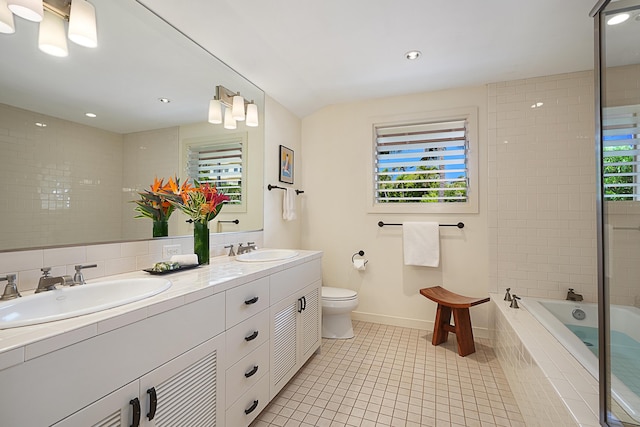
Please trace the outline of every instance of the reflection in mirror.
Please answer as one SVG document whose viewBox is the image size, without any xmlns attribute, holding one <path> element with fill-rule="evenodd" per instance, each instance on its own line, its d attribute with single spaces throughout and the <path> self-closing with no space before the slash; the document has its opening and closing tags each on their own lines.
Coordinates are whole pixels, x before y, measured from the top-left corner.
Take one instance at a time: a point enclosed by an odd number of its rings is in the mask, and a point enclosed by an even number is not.
<svg viewBox="0 0 640 427">
<path fill-rule="evenodd" d="M 89 49 L 69 43 L 69 57 L 58 58 L 42 53 L 37 47 L 38 25 L 20 18 L 15 18 L 16 34 L 0 34 L 0 52 L 4 60 L 0 80 L 0 186 L 3 196 L 0 200 L 0 250 L 141 239 L 152 237 L 152 222 L 148 219 L 135 219 L 134 202 L 138 192 L 149 188 L 155 177 L 167 179 L 177 174 L 182 180 L 187 178 L 187 158 L 183 151 L 195 141 L 221 141 L 236 137 L 243 141 L 242 175 L 239 183 L 244 205 L 225 207 L 211 225 L 211 231 L 231 232 L 262 229 L 263 127 L 248 127 L 241 121 L 233 132 L 207 122 L 209 104 L 219 84 L 239 93 L 258 106 L 259 122 L 263 124 L 264 96 L 262 91 L 134 0 L 119 1 L 93 0 L 97 16 L 98 48 Z M 192 233 L 183 214 L 174 212 L 169 222 L 169 236 Z M 232 190 L 230 178 L 224 181 L 222 169 L 212 170 L 220 183 Z"/>
</svg>

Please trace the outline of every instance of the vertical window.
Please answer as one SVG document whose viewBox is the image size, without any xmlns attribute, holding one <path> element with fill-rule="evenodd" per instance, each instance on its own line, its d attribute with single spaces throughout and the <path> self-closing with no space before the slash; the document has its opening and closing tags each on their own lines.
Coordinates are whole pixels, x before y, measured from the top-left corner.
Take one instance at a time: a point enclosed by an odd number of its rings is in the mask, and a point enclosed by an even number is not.
<svg viewBox="0 0 640 427">
<path fill-rule="evenodd" d="M 186 171 L 189 178 L 203 184 L 207 183 L 218 188 L 225 194 L 230 197 L 229 205 L 243 205 L 244 197 L 243 164 L 243 151 L 244 145 L 242 139 L 238 138 L 237 140 L 223 142 L 191 144 L 187 145 L 187 160 Z"/>
<path fill-rule="evenodd" d="M 638 140 L 640 132 L 640 104 L 631 106 L 609 107 L 604 109 L 603 126 L 603 165 L 604 199 L 610 201 L 627 201 L 640 200 L 639 182 L 638 178 L 639 170 L 639 157 L 640 152 Z"/>
<path fill-rule="evenodd" d="M 469 184 L 468 153 L 469 145 L 466 119 L 433 122 L 391 126 L 375 126 L 375 170 L 374 179 L 375 203 L 380 204 L 413 203 L 466 203 L 468 199 Z"/>
</svg>

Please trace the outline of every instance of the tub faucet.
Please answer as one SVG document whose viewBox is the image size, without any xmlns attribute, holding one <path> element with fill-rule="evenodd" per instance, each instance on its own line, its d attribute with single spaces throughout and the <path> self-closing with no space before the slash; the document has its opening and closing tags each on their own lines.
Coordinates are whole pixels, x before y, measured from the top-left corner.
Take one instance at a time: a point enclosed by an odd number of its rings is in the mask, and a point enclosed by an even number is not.
<svg viewBox="0 0 640 427">
<path fill-rule="evenodd" d="M 569 288 L 568 291 L 567 295 L 566 300 L 573 301 L 583 301 L 583 296 L 580 294 L 575 293 L 573 288 Z"/>
<path fill-rule="evenodd" d="M 6 276 L 0 277 L 0 281 L 7 281 L 4 292 L 2 296 L 0 296 L 0 301 L 5 300 L 9 300 L 21 297 L 21 295 L 18 290 L 15 282 L 16 278 L 16 274 L 7 274 Z"/>
<path fill-rule="evenodd" d="M 71 276 L 63 276 L 53 277 L 49 276 L 51 267 L 45 267 L 40 270 L 44 273 L 40 278 L 35 293 L 39 293 L 45 291 L 50 291 L 56 289 L 56 285 L 60 285 L 71 284 L 73 280 Z"/>
<path fill-rule="evenodd" d="M 506 293 L 504 299 L 504 301 L 508 301 L 508 302 L 512 301 L 512 297 L 510 293 L 511 288 L 506 288 Z"/>
<path fill-rule="evenodd" d="M 517 301 L 518 300 L 522 299 L 515 294 L 513 294 L 511 304 L 510 303 L 510 308 L 519 309 L 519 307 Z"/>
</svg>

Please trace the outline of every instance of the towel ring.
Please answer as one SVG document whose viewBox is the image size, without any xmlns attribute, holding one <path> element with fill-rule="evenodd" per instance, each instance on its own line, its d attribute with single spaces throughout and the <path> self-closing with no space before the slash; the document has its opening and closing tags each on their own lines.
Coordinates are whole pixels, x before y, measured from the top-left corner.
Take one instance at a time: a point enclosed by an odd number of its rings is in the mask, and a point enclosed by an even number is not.
<svg viewBox="0 0 640 427">
<path fill-rule="evenodd" d="M 364 256 L 365 252 L 362 250 L 359 251 L 353 254 L 352 259 L 352 263 L 354 262 L 355 256 L 362 256 L 360 257 Z"/>
</svg>

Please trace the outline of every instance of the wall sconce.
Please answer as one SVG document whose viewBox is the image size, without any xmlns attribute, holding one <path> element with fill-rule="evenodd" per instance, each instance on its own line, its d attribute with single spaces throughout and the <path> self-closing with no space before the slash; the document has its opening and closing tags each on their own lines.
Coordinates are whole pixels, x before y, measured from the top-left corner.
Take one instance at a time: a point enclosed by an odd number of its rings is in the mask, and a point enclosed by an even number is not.
<svg viewBox="0 0 640 427">
<path fill-rule="evenodd" d="M 40 23 L 38 41 L 40 50 L 51 55 L 64 57 L 68 55 L 68 51 L 64 28 L 64 21 L 69 21 L 67 36 L 73 42 L 81 46 L 93 48 L 97 47 L 97 35 L 95 9 L 93 5 L 85 0 L 75 0 L 71 1 L 53 0 L 46 1 L 40 0 L 0 0 L 0 33 L 11 34 L 15 32 L 14 14 L 27 20 Z"/>
<path fill-rule="evenodd" d="M 233 92 L 223 86 L 219 85 L 216 88 L 216 96 L 209 102 L 209 110 L 208 121 L 213 124 L 223 124 L 225 129 L 237 129 L 237 121 L 245 121 L 246 126 L 253 127 L 259 126 L 258 113 L 257 105 L 252 101 L 248 102 L 241 96 L 239 92 Z"/>
</svg>

